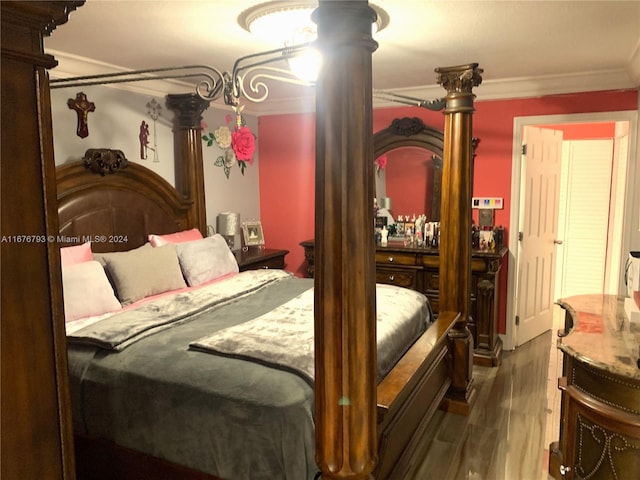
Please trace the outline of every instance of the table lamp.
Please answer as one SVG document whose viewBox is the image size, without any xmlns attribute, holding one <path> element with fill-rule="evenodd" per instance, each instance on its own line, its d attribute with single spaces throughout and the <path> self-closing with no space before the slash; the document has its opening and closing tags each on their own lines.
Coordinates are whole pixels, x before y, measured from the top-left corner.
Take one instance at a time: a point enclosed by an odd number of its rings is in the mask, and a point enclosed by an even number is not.
<svg viewBox="0 0 640 480">
<path fill-rule="evenodd" d="M 238 213 L 230 212 L 223 212 L 217 215 L 217 231 L 226 239 L 229 248 L 233 250 L 234 246 L 235 236 L 238 230 L 239 222 L 240 217 Z"/>
</svg>

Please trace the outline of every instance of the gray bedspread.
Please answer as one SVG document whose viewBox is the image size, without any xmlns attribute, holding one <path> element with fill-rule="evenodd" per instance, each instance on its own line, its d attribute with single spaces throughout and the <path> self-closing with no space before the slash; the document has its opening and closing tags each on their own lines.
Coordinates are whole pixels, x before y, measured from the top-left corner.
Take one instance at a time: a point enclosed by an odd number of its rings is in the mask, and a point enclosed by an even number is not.
<svg viewBox="0 0 640 480">
<path fill-rule="evenodd" d="M 236 358 L 249 359 L 292 371 L 302 376 L 313 386 L 315 371 L 314 344 L 314 290 L 310 288 L 290 301 L 263 315 L 234 327 L 228 328 L 191 343 L 191 347 L 207 352 L 231 356 Z M 378 383 L 388 373 L 406 350 L 426 328 L 425 319 L 429 318 L 429 306 L 424 300 L 424 296 L 412 290 L 402 289 L 390 285 L 378 284 L 376 294 Z"/>
<path fill-rule="evenodd" d="M 314 452 L 313 389 L 304 378 L 289 371 L 246 360 L 206 353 L 189 348 L 192 342 L 267 314 L 311 288 L 313 280 L 286 276 L 248 294 L 239 295 L 228 301 L 220 301 L 207 308 L 198 308 L 190 317 L 145 333 L 135 341 L 127 340 L 126 348 L 116 351 L 85 344 L 69 344 L 69 361 L 74 429 L 79 433 L 111 440 L 118 444 L 230 480 L 312 479 L 316 472 Z"/>
</svg>

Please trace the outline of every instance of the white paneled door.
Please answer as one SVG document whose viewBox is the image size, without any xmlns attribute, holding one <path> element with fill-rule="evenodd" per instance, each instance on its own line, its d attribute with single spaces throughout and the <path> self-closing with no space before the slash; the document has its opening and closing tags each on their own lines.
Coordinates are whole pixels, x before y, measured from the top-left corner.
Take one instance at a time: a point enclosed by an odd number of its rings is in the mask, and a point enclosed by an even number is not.
<svg viewBox="0 0 640 480">
<path fill-rule="evenodd" d="M 549 129 L 528 126 L 523 129 L 523 140 L 526 150 L 522 157 L 521 196 L 525 199 L 521 203 L 519 235 L 521 239 L 519 249 L 516 306 L 516 314 L 519 319 L 516 336 L 516 346 L 521 345 L 551 328 L 553 320 L 554 288 L 557 244 L 561 241 L 557 236 L 558 219 L 557 215 L 560 195 L 560 182 L 562 155 L 562 132 Z"/>
<path fill-rule="evenodd" d="M 613 140 L 609 139 L 568 141 L 564 145 L 564 152 L 562 180 L 565 185 L 562 191 L 567 193 L 561 197 L 558 231 L 564 242 L 558 251 L 557 288 L 558 297 L 563 298 L 580 294 L 602 294 L 605 290 L 605 278 L 608 241 L 609 219 L 612 189 Z"/>
</svg>

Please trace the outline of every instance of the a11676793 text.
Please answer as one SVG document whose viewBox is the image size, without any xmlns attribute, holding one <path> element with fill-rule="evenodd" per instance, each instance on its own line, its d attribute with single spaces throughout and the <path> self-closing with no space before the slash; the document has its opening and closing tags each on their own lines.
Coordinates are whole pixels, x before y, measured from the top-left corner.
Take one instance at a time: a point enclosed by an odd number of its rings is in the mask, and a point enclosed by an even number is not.
<svg viewBox="0 0 640 480">
<path fill-rule="evenodd" d="M 2 235 L 1 240 L 2 243 L 28 244 L 29 243 L 55 243 L 71 245 L 72 244 L 79 244 L 88 242 L 95 243 L 126 243 L 129 238 L 125 235 L 87 235 L 77 236 L 55 235 L 33 235 L 23 234 L 21 235 Z"/>
</svg>

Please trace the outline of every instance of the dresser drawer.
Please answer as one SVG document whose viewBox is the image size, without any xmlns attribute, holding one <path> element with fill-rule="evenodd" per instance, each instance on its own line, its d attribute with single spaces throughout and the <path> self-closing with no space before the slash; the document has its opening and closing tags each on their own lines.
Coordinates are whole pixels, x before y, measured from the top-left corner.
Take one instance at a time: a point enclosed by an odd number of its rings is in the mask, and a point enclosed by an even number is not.
<svg viewBox="0 0 640 480">
<path fill-rule="evenodd" d="M 394 269 L 376 268 L 376 282 L 379 283 L 390 284 L 407 288 L 416 289 L 417 285 L 417 271 L 401 269 Z"/>
<path fill-rule="evenodd" d="M 424 282 L 424 287 L 425 291 L 439 291 L 439 273 L 436 271 L 425 271 Z"/>
<path fill-rule="evenodd" d="M 240 272 L 248 270 L 263 269 L 283 269 L 285 265 L 285 257 L 288 252 L 287 250 L 265 249 L 250 249 L 246 251 L 238 250 L 233 252 L 236 258 Z"/>
<path fill-rule="evenodd" d="M 275 257 L 273 258 L 264 260 L 252 265 L 252 269 L 284 269 L 284 257 Z"/>
<path fill-rule="evenodd" d="M 394 252 L 376 251 L 376 265 L 409 265 L 413 266 L 416 265 L 416 254 L 409 252 Z"/>
</svg>

